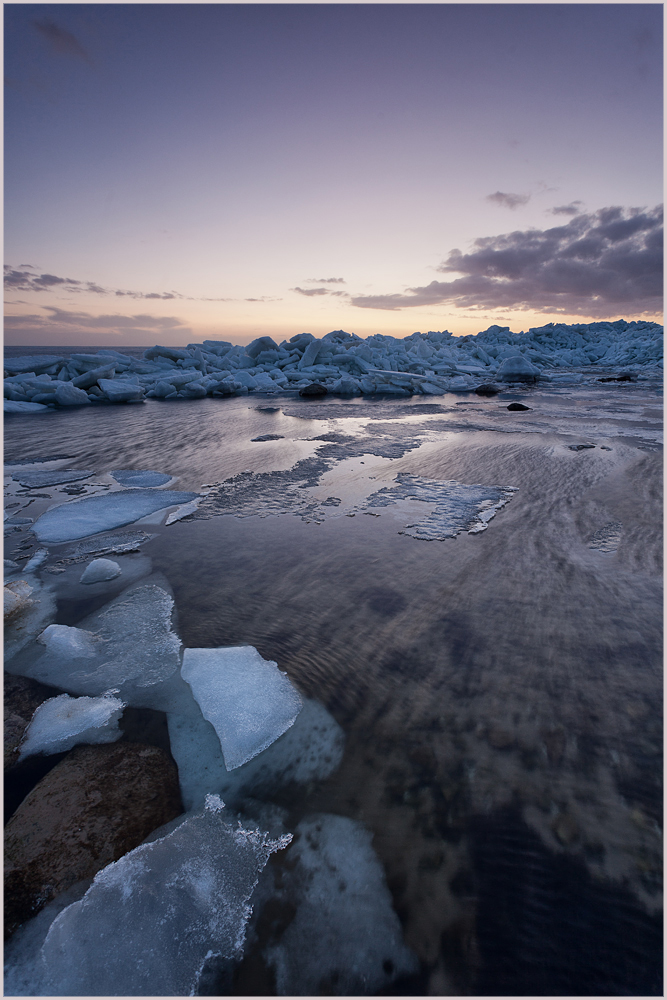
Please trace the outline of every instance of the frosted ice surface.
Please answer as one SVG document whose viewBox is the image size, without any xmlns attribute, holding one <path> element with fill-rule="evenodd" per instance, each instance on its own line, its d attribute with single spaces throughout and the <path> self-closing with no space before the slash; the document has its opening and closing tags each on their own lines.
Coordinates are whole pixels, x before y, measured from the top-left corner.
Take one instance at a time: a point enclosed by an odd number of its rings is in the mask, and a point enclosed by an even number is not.
<svg viewBox="0 0 667 1000">
<path fill-rule="evenodd" d="M 205 718 L 212 723 L 220 741 L 226 767 L 230 770 L 239 767 L 267 748 L 293 724 L 302 706 L 301 697 L 284 673 L 278 670 L 276 662 L 264 660 L 253 646 L 208 649 L 185 649 L 181 674 L 190 686 Z"/>
<path fill-rule="evenodd" d="M 101 640 L 91 632 L 75 627 L 58 624 L 51 624 L 37 638 L 38 642 L 46 646 L 48 652 L 51 656 L 66 657 L 71 659 L 90 658 L 95 656 L 100 650 Z"/>
<path fill-rule="evenodd" d="M 616 552 L 621 539 L 623 526 L 621 522 L 611 522 L 594 532 L 590 540 L 588 547 L 603 552 Z"/>
<path fill-rule="evenodd" d="M 178 679 L 180 641 L 171 628 L 173 598 L 161 587 L 149 581 L 143 581 L 127 589 L 103 608 L 82 621 L 80 629 L 63 631 L 67 626 L 52 626 L 42 634 L 48 648 L 45 652 L 29 659 L 27 652 L 20 663 L 12 665 L 12 671 L 77 694 L 100 695 L 112 688 L 118 688 L 121 699 L 132 705 L 163 708 L 164 686 L 175 674 Z M 93 656 L 83 652 L 75 659 L 67 647 L 78 645 L 84 651 L 89 641 L 93 643 Z"/>
<path fill-rule="evenodd" d="M 19 761 L 37 753 L 54 754 L 68 750 L 78 744 L 97 744 L 114 742 L 123 735 L 117 726 L 125 704 L 120 699 L 110 696 L 96 698 L 88 697 L 73 698 L 65 694 L 44 701 L 35 711 L 20 748 Z"/>
<path fill-rule="evenodd" d="M 197 493 L 177 491 L 155 491 L 151 489 L 130 489 L 74 500 L 50 508 L 36 521 L 33 530 L 41 541 L 56 543 L 75 540 L 110 529 L 127 525 L 161 509 L 197 498 Z"/>
<path fill-rule="evenodd" d="M 22 486 L 32 488 L 37 488 L 78 481 L 88 478 L 94 474 L 89 470 L 59 470 L 55 471 L 37 470 L 22 470 L 12 474 L 12 479 L 19 482 Z"/>
<path fill-rule="evenodd" d="M 396 484 L 382 489 L 370 496 L 365 505 L 365 509 L 392 505 L 399 499 L 416 500 L 435 505 L 434 510 L 406 527 L 400 532 L 422 540 L 441 540 L 454 537 L 461 532 L 478 533 L 487 529 L 488 523 L 502 507 L 508 503 L 518 488 L 462 484 L 455 481 L 436 481 L 401 473 L 397 477 Z"/>
<path fill-rule="evenodd" d="M 169 482 L 172 477 L 163 473 L 152 471 L 130 470 L 113 470 L 109 473 L 117 482 L 126 487 L 140 487 L 145 488 L 162 486 Z"/>
<path fill-rule="evenodd" d="M 56 608 L 56 600 L 49 588 L 42 585 L 35 576 L 31 575 L 28 581 L 17 580 L 5 585 L 5 592 L 8 588 L 13 591 L 22 583 L 27 583 L 32 589 L 25 596 L 25 602 L 15 610 L 15 614 L 5 622 L 4 643 L 4 656 L 6 665 L 25 647 L 32 643 L 35 638 L 55 616 Z"/>
<path fill-rule="evenodd" d="M 85 584 L 92 584 L 113 579 L 121 574 L 121 568 L 119 564 L 113 560 L 102 558 L 96 558 L 85 569 L 79 581 Z"/>
<path fill-rule="evenodd" d="M 201 501 L 202 497 L 198 497 L 198 498 L 180 506 L 177 510 L 170 513 L 167 517 L 165 523 L 167 526 L 196 512 Z"/>
<path fill-rule="evenodd" d="M 396 976 L 416 972 L 417 960 L 404 944 L 399 920 L 393 908 L 381 865 L 371 846 L 371 835 L 364 827 L 348 818 L 331 815 L 319 815 L 304 819 L 297 827 L 295 841 L 290 849 L 290 870 L 281 874 L 291 902 L 296 904 L 296 914 L 279 943 L 265 952 L 266 960 L 275 968 L 278 995 L 364 995 L 380 993 Z"/>
<path fill-rule="evenodd" d="M 271 797 L 276 791 L 293 783 L 303 784 L 328 777 L 339 766 L 343 753 L 345 733 L 325 708 L 314 700 L 304 699 L 302 709 L 292 726 L 270 746 L 241 766 L 230 771 L 226 769 L 219 740 L 211 724 L 204 719 L 200 711 L 167 715 L 171 750 L 178 767 L 182 798 L 186 809 L 199 808 L 209 792 L 219 793 L 229 805 L 237 803 L 246 795 Z"/>
<path fill-rule="evenodd" d="M 103 996 L 194 996 L 204 961 L 214 955 L 230 959 L 240 957 L 251 909 L 247 902 L 271 854 L 287 846 L 290 834 L 273 841 L 265 834 L 226 823 L 221 801 L 211 797 L 205 810 L 181 823 L 174 831 L 159 840 L 140 846 L 98 873 L 86 894 L 59 914 L 52 923 L 39 957 L 44 995 Z"/>
</svg>

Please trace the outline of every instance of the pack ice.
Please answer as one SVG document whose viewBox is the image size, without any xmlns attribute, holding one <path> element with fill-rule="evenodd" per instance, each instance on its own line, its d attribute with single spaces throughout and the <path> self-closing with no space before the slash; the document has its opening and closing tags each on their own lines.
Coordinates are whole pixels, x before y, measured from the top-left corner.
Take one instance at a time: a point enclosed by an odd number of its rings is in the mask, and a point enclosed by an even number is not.
<svg viewBox="0 0 667 1000">
<path fill-rule="evenodd" d="M 253 646 L 208 649 L 185 649 L 181 674 L 190 686 L 203 715 L 213 726 L 219 739 L 227 770 L 232 770 L 244 764 L 269 746 L 292 726 L 302 706 L 301 697 L 284 673 L 278 670 L 276 662 L 264 660 Z"/>
<path fill-rule="evenodd" d="M 99 872 L 85 895 L 58 914 L 50 928 L 39 955 L 37 973 L 43 995 L 69 996 L 195 996 L 201 968 L 212 955 L 231 960 L 240 957 L 250 912 L 248 900 L 271 854 L 289 845 L 291 834 L 271 841 L 268 835 L 226 822 L 220 798 L 210 796 L 202 813 L 189 817 L 167 836 L 137 848 Z"/>
<path fill-rule="evenodd" d="M 64 694 L 44 701 L 35 711 L 20 747 L 19 761 L 38 753 L 53 754 L 68 750 L 80 743 L 93 744 L 114 742 L 122 736 L 118 723 L 124 707 L 122 700 L 109 695 L 98 698 L 85 697 L 74 698 Z"/>
<path fill-rule="evenodd" d="M 39 517 L 34 525 L 33 530 L 39 539 L 45 542 L 58 543 L 80 539 L 93 534 L 132 523 L 143 517 L 170 506 L 184 503 L 197 498 L 198 494 L 190 492 L 146 489 L 128 489 L 116 492 L 73 500 L 51 508 Z"/>
<path fill-rule="evenodd" d="M 455 337 L 448 331 L 417 332 L 401 339 L 379 334 L 364 338 L 338 329 L 319 339 L 305 332 L 280 343 L 265 335 L 244 346 L 209 340 L 180 349 L 155 344 L 140 360 L 111 350 L 52 359 L 42 356 L 6 360 L 5 406 L 18 412 L 28 407 L 139 402 L 145 398 L 171 400 L 237 396 L 253 392 L 297 391 L 316 381 L 333 394 L 354 396 L 379 393 L 406 396 L 413 394 L 440 395 L 446 391 L 468 391 L 493 376 L 510 381 L 533 381 L 553 369 L 596 366 L 638 369 L 662 366 L 662 326 L 648 321 L 619 321 L 584 324 L 550 323 L 518 334 L 496 324 L 474 336 Z"/>
</svg>

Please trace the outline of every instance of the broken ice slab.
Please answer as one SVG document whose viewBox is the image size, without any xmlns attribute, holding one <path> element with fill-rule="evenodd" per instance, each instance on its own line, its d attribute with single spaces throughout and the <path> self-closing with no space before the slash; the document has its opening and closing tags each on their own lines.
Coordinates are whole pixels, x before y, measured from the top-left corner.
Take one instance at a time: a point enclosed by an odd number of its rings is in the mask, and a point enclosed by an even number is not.
<svg viewBox="0 0 667 1000">
<path fill-rule="evenodd" d="M 220 741 L 226 767 L 230 771 L 244 764 L 269 746 L 292 726 L 302 706 L 302 699 L 285 674 L 279 670 L 275 662 L 264 660 L 253 646 L 204 649 L 186 649 L 183 656 L 182 677 L 189 684 L 205 718 L 212 723 Z"/>
<path fill-rule="evenodd" d="M 84 584 L 93 584 L 108 581 L 118 577 L 121 573 L 121 568 L 119 564 L 113 560 L 102 558 L 96 558 L 86 568 L 80 578 L 80 582 Z"/>
<path fill-rule="evenodd" d="M 78 744 L 97 744 L 113 742 L 123 736 L 118 724 L 124 705 L 121 700 L 110 695 L 97 698 L 87 697 L 74 698 L 65 694 L 45 700 L 34 712 L 20 748 L 19 761 L 37 753 L 54 754 L 68 750 Z"/>
<path fill-rule="evenodd" d="M 138 551 L 141 545 L 149 541 L 156 536 L 139 529 L 130 529 L 82 541 L 67 550 L 61 562 L 78 562 L 83 561 L 92 555 L 97 556 L 112 554 L 120 555 Z"/>
<path fill-rule="evenodd" d="M 216 956 L 230 960 L 240 958 L 251 909 L 247 902 L 271 854 L 289 845 L 291 834 L 272 840 L 264 833 L 226 822 L 220 799 L 211 795 L 203 812 L 188 819 L 163 838 L 140 846 L 100 872 L 82 899 L 66 908 L 54 919 L 38 958 L 41 994 L 52 996 L 195 996 L 201 970 L 206 960 Z"/>
<path fill-rule="evenodd" d="M 50 589 L 42 585 L 38 579 L 31 574 L 26 574 L 27 579 L 13 580 L 5 585 L 5 595 L 9 592 L 19 596 L 20 601 L 16 602 L 10 597 L 11 612 L 5 622 L 4 643 L 4 655 L 6 665 L 27 646 L 31 644 L 35 638 L 56 615 L 56 600 Z"/>
<path fill-rule="evenodd" d="M 153 471 L 131 470 L 111 470 L 110 474 L 117 482 L 126 487 L 153 488 L 164 485 L 169 482 L 173 477 L 163 473 Z"/>
<path fill-rule="evenodd" d="M 238 768 L 228 771 L 223 760 L 220 742 L 212 725 L 204 719 L 196 705 L 191 706 L 197 711 L 190 711 L 184 702 L 178 714 L 171 713 L 167 715 L 171 752 L 177 764 L 182 797 L 186 809 L 200 808 L 207 793 L 219 793 L 229 805 L 238 804 L 246 795 L 271 798 L 277 791 L 293 784 L 303 785 L 325 779 L 336 770 L 342 759 L 344 744 L 344 731 L 325 708 L 317 702 L 306 698 L 294 724 L 266 749 Z"/>
<path fill-rule="evenodd" d="M 174 601 L 166 589 L 154 582 L 161 577 L 155 576 L 131 586 L 99 611 L 84 619 L 76 630 L 63 626 L 53 626 L 40 637 L 47 647 L 44 653 L 37 644 L 31 644 L 8 668 L 11 673 L 27 676 L 75 694 L 98 696 L 113 688 L 118 689 L 119 696 L 129 705 L 165 709 L 165 689 L 170 678 L 175 677 L 187 692 L 179 674 L 180 639 L 172 630 L 171 621 Z M 77 659 L 72 656 L 72 646 L 81 650 Z"/>
<path fill-rule="evenodd" d="M 87 479 L 95 473 L 89 470 L 59 470 L 55 471 L 35 470 L 26 470 L 13 473 L 12 479 L 19 482 L 22 486 L 29 488 L 40 488 Z"/>
<path fill-rule="evenodd" d="M 70 501 L 51 508 L 36 521 L 33 530 L 41 541 L 55 543 L 71 541 L 114 528 L 130 524 L 152 513 L 170 506 L 185 503 L 198 497 L 196 493 L 177 491 L 155 491 L 151 489 L 129 489 Z"/>
<path fill-rule="evenodd" d="M 321 995 L 323 983 L 336 995 L 381 995 L 395 978 L 417 972 L 418 965 L 415 955 L 404 945 L 400 922 L 394 910 L 382 867 L 371 845 L 371 833 L 355 821 L 339 816 L 322 814 L 306 818 L 298 825 L 289 855 L 289 867 L 280 872 L 282 887 L 278 892 L 281 903 L 297 912 L 276 945 L 266 949 L 264 957 L 275 970 L 277 995 Z"/>
</svg>

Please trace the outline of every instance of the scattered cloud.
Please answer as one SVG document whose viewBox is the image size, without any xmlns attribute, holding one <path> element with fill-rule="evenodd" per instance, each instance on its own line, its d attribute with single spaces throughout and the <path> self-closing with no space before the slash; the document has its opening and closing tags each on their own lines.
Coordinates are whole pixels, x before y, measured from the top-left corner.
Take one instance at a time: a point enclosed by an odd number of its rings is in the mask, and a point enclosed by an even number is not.
<svg viewBox="0 0 667 1000">
<path fill-rule="evenodd" d="M 305 279 L 306 283 L 323 284 L 335 284 L 346 283 L 344 278 L 319 278 L 317 279 Z"/>
<path fill-rule="evenodd" d="M 62 55 L 81 58 L 92 65 L 92 60 L 74 35 L 58 26 L 55 22 L 47 20 L 33 22 L 34 26 L 47 40 L 55 52 Z"/>
<path fill-rule="evenodd" d="M 46 273 L 42 274 L 33 273 L 36 269 L 28 264 L 21 264 L 17 270 L 10 265 L 4 266 L 4 284 L 6 290 L 38 292 L 59 289 L 68 293 L 85 293 L 137 299 L 156 300 L 211 301 L 217 302 L 234 301 L 228 298 L 205 298 L 186 296 L 174 290 L 167 292 L 146 292 L 106 288 L 94 282 L 61 277 Z"/>
<path fill-rule="evenodd" d="M 530 195 L 511 193 L 507 193 L 499 191 L 486 196 L 486 200 L 502 207 L 506 207 L 512 210 L 519 206 L 527 204 L 530 199 Z"/>
<path fill-rule="evenodd" d="M 48 314 L 9 315 L 4 318 L 5 335 L 20 335 L 24 343 L 39 343 L 51 340 L 55 343 L 72 343 L 71 336 L 90 335 L 100 335 L 112 337 L 139 338 L 149 339 L 157 335 L 167 334 L 191 337 L 193 332 L 178 317 L 170 316 L 166 317 L 143 314 L 132 315 L 110 314 L 95 316 L 89 313 L 69 311 L 46 305 L 43 310 Z"/>
<path fill-rule="evenodd" d="M 557 206 L 547 211 L 554 215 L 561 215 L 572 216 L 580 214 L 581 210 L 578 206 L 582 206 L 583 202 L 576 200 L 567 205 Z"/>
<path fill-rule="evenodd" d="M 332 291 L 326 288 L 322 288 L 304 289 L 298 286 L 290 289 L 290 290 L 305 296 L 320 296 L 324 295 L 341 297 L 342 296 L 347 296 L 348 293 L 341 291 Z M 339 280 L 337 279 L 328 279 L 331 280 Z"/>
<path fill-rule="evenodd" d="M 434 281 L 426 286 L 409 288 L 407 292 L 384 295 L 352 297 L 352 304 L 362 308 L 393 310 L 416 306 L 448 303 L 457 307 L 477 309 L 515 309 L 571 315 L 609 317 L 621 311 L 631 314 L 654 314 L 662 309 L 663 267 L 663 206 L 652 209 L 610 207 L 591 214 L 580 214 L 564 225 L 543 231 L 534 229 L 474 240 L 472 251 L 464 255 L 459 249 L 452 250 L 438 271 L 463 275 L 450 281 Z"/>
</svg>

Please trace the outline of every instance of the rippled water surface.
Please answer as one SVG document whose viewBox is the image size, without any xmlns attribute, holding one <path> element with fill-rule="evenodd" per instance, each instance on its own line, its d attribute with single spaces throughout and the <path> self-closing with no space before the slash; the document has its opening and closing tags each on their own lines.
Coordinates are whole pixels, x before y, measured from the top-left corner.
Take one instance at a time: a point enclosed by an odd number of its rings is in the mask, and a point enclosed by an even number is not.
<svg viewBox="0 0 667 1000">
<path fill-rule="evenodd" d="M 249 643 L 278 664 L 305 694 L 322 702 L 346 731 L 346 748 L 341 768 L 323 784 L 283 802 L 294 824 L 306 813 L 322 811 L 359 819 L 371 832 L 408 945 L 420 958 L 420 973 L 396 986 L 396 992 L 439 995 L 652 995 L 661 993 L 661 698 L 661 401 L 658 381 L 619 385 L 593 383 L 504 393 L 491 399 L 449 394 L 437 400 L 319 401 L 256 397 L 101 408 L 9 418 L 5 425 L 6 458 L 22 460 L 56 454 L 72 455 L 68 466 L 103 473 L 112 468 L 154 469 L 178 476 L 177 490 L 211 488 L 195 515 L 168 526 L 152 526 L 155 537 L 141 548 L 174 588 L 182 643 L 190 648 Z M 403 529 L 437 510 L 438 498 L 392 490 L 399 482 L 513 488 L 482 529 L 428 542 Z M 230 992 L 261 993 L 266 985 L 260 955 L 248 955 Z M 62 600 L 58 620 L 73 625 L 91 609 L 88 601 Z M 8 556 L 25 535 L 20 530 L 6 539 Z M 388 490 L 392 503 L 374 506 L 372 495 Z M 28 512 L 34 517 L 52 501 L 37 498 Z M 531 410 L 507 412 L 512 399 L 521 399 Z"/>
</svg>

